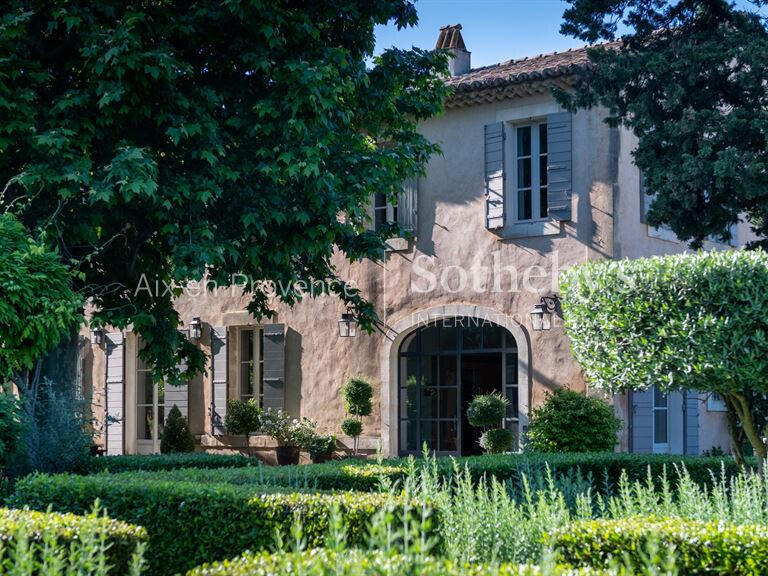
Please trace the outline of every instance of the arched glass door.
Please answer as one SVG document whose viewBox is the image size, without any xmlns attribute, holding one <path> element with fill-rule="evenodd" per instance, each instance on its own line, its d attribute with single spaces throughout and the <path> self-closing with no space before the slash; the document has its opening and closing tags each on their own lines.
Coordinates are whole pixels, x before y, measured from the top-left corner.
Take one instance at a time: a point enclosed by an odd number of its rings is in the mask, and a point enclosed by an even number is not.
<svg viewBox="0 0 768 576">
<path fill-rule="evenodd" d="M 399 404 L 399 454 L 417 454 L 424 444 L 439 454 L 467 455 L 481 453 L 478 443 L 480 432 L 469 425 L 466 419 L 466 409 L 474 396 L 495 391 L 505 394 L 510 401 L 505 426 L 516 426 L 518 399 L 517 364 L 517 347 L 513 336 L 504 328 L 491 322 L 473 318 L 449 318 L 421 327 L 406 337 L 399 351 Z"/>
</svg>

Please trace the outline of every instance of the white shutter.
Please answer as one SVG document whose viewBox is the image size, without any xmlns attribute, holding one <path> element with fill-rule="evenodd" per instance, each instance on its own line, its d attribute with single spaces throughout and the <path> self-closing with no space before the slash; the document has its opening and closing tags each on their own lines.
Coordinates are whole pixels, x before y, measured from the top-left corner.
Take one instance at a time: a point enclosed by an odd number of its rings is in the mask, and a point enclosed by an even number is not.
<svg viewBox="0 0 768 576">
<path fill-rule="evenodd" d="M 227 403 L 227 382 L 228 362 L 227 327 L 212 327 L 211 332 L 212 396 L 211 411 L 212 431 L 214 435 L 221 435 L 226 433 L 225 422 Z"/>
<path fill-rule="evenodd" d="M 499 122 L 485 126 L 485 221 L 487 229 L 492 230 L 503 228 L 506 214 L 505 205 L 504 134 L 504 122 Z"/>
<path fill-rule="evenodd" d="M 106 372 L 105 394 L 106 398 L 105 409 L 105 433 L 107 454 L 112 455 L 124 454 L 124 390 L 125 382 L 124 359 L 125 354 L 124 337 L 121 332 L 105 334 Z"/>
</svg>

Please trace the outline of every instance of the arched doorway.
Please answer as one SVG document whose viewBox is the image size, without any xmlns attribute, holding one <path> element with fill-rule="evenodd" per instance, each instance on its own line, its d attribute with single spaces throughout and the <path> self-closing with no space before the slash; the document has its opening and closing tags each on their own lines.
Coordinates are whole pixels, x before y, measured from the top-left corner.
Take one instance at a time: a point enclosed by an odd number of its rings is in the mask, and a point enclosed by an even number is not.
<svg viewBox="0 0 768 576">
<path fill-rule="evenodd" d="M 474 396 L 495 391 L 505 394 L 510 402 L 504 425 L 517 429 L 518 415 L 518 347 L 514 336 L 502 326 L 481 318 L 463 317 L 440 319 L 418 328 L 405 337 L 398 351 L 398 412 L 399 432 L 398 453 L 402 455 L 420 453 L 423 443 L 439 454 L 466 455 L 481 453 L 478 443 L 480 432 L 469 425 L 466 419 L 466 409 Z"/>
</svg>

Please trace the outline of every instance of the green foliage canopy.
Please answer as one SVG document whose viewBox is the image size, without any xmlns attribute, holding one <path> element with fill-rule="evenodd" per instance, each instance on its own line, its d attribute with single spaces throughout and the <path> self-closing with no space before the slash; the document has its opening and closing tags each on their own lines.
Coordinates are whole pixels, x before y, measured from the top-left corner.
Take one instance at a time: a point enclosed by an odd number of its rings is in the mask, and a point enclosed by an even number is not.
<svg viewBox="0 0 768 576">
<path fill-rule="evenodd" d="M 355 416 L 361 417 L 370 415 L 372 411 L 372 402 L 373 390 L 371 384 L 361 379 L 350 379 L 344 386 L 342 392 L 345 404 L 345 408 L 348 413 Z"/>
<path fill-rule="evenodd" d="M 11 214 L 0 214 L 0 382 L 6 381 L 18 374 L 32 369 L 39 358 L 52 348 L 82 320 L 82 299 L 73 289 L 73 276 L 57 252 L 47 249 L 44 242 L 32 238 L 19 220 Z"/>
<path fill-rule="evenodd" d="M 608 452 L 613 450 L 617 441 L 616 435 L 621 428 L 621 422 L 615 415 L 611 406 L 598 398 L 589 397 L 582 393 L 566 389 L 556 389 L 550 394 L 542 405 L 534 408 L 531 414 L 529 429 L 527 435 L 526 449 L 535 452 Z"/>
<path fill-rule="evenodd" d="M 467 411 L 467 417 L 470 424 L 475 427 L 482 428 L 488 428 L 497 427 L 502 423 L 509 400 L 499 393 L 488 394 L 475 396 L 471 401 Z"/>
<path fill-rule="evenodd" d="M 141 354 L 162 377 L 177 378 L 179 358 L 186 358 L 189 373 L 203 370 L 203 354 L 178 333 L 180 319 L 171 302 L 188 280 L 205 278 L 221 287 L 231 285 L 234 273 L 248 277 L 249 310 L 256 316 L 271 315 L 270 293 L 252 285 L 267 280 L 279 284 L 278 297 L 290 304 L 301 298 L 296 288 L 326 282 L 328 289 L 354 307 L 363 328 L 371 328 L 375 313 L 359 292 L 338 279 L 332 256 L 339 252 L 351 260 L 380 256 L 385 238 L 398 232 L 393 226 L 380 232 L 366 231 L 367 204 L 374 191 L 394 196 L 405 178 L 420 173 L 437 148 L 417 132 L 418 122 L 441 111 L 446 89 L 441 79 L 446 63 L 442 53 L 391 49 L 373 58 L 374 26 L 392 21 L 402 27 L 416 24 L 417 16 L 411 0 L 317 1 L 300 5 L 284 0 L 173 2 L 89 2 L 9 0 L 0 9 L 0 211 L 13 210 L 31 230 L 41 230 L 67 261 L 77 262 L 83 294 L 95 307 L 94 323 L 123 327 L 130 323 L 147 344 Z"/>
<path fill-rule="evenodd" d="M 626 124 L 639 139 L 633 158 L 644 174 L 646 191 L 656 194 L 647 216 L 650 225 L 670 227 L 680 239 L 690 241 L 696 248 L 710 235 L 724 239 L 730 238 L 730 228 L 744 213 L 762 243 L 768 235 L 768 110 L 766 106 L 768 67 L 768 31 L 761 13 L 747 9 L 761 6 L 765 2 L 738 3 L 722 0 L 569 0 L 560 32 L 588 42 L 615 41 L 590 50 L 589 59 L 593 65 L 574 92 L 557 94 L 568 107 L 606 106 L 609 110 L 609 122 Z M 622 38 L 615 40 L 620 26 Z"/>
<path fill-rule="evenodd" d="M 753 423 L 753 407 L 749 405 L 749 394 L 762 396 L 768 393 L 768 253 L 756 251 L 722 251 L 628 260 L 591 262 L 571 268 L 561 275 L 565 328 L 571 340 L 573 353 L 591 384 L 613 393 L 656 386 L 666 393 L 673 390 L 713 391 L 722 394 L 730 410 L 734 410 L 758 455 L 765 454 L 766 449 Z"/>
</svg>

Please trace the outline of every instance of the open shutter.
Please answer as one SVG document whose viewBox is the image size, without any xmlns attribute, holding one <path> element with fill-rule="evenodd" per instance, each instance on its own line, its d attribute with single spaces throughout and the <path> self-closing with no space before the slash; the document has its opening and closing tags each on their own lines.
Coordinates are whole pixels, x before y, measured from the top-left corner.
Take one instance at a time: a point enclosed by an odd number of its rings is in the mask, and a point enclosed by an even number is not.
<svg viewBox="0 0 768 576">
<path fill-rule="evenodd" d="M 108 455 L 119 455 L 124 453 L 124 386 L 125 382 L 124 365 L 124 359 L 125 351 L 123 334 L 118 332 L 105 334 L 106 370 L 106 381 L 105 428 L 106 450 Z"/>
<path fill-rule="evenodd" d="M 572 220 L 572 116 L 568 111 L 547 115 L 547 152 L 548 163 L 547 172 L 548 194 L 548 214 L 556 220 L 565 221 Z"/>
<path fill-rule="evenodd" d="M 505 220 L 505 183 L 504 160 L 504 126 L 503 121 L 485 126 L 485 191 L 486 201 L 485 205 L 486 229 L 493 230 L 503 228 Z"/>
<path fill-rule="evenodd" d="M 398 224 L 405 230 L 409 231 L 415 235 L 417 231 L 417 213 L 418 191 L 418 178 L 414 177 L 404 181 L 402 190 L 398 196 Z"/>
<path fill-rule="evenodd" d="M 263 408 L 284 409 L 285 399 L 285 332 L 283 324 L 264 325 L 262 353 L 263 357 Z"/>
<path fill-rule="evenodd" d="M 687 436 L 686 441 L 686 449 L 685 453 L 689 455 L 699 455 L 699 408 L 701 401 L 699 394 L 694 391 L 689 391 L 684 393 L 685 411 L 685 432 Z"/>
<path fill-rule="evenodd" d="M 224 424 L 226 415 L 227 401 L 227 366 L 228 362 L 227 345 L 227 327 L 212 327 L 211 332 L 211 352 L 212 394 L 211 413 L 212 431 L 214 435 L 221 435 L 226 433 Z"/>
<path fill-rule="evenodd" d="M 633 425 L 632 436 L 632 451 L 639 453 L 651 453 L 653 450 L 653 387 L 643 391 L 632 391 L 632 421 Z"/>
<path fill-rule="evenodd" d="M 169 384 L 165 385 L 165 403 L 168 412 L 174 405 L 177 406 L 183 417 L 188 420 L 188 382 L 185 381 L 184 383 L 178 386 L 173 386 Z M 183 361 L 178 364 L 178 369 L 182 374 L 187 368 L 187 363 Z"/>
</svg>

